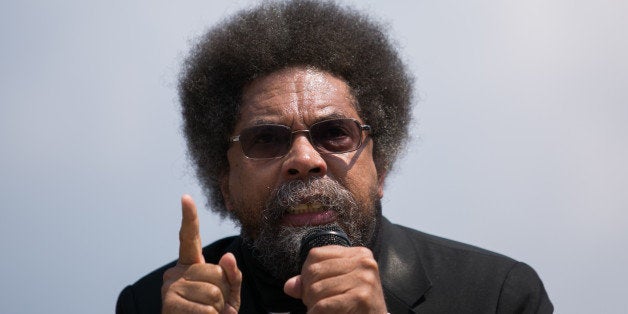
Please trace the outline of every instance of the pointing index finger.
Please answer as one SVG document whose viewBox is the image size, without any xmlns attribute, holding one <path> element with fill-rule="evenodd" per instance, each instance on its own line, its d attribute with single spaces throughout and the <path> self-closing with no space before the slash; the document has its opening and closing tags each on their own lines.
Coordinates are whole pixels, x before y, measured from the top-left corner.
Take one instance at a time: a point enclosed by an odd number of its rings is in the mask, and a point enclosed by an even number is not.
<svg viewBox="0 0 628 314">
<path fill-rule="evenodd" d="M 182 220 L 179 235 L 180 244 L 179 251 L 179 258 L 178 263 L 184 265 L 190 265 L 205 262 L 202 252 L 202 246 L 199 228 L 199 222 L 196 207 L 192 198 L 192 197 L 186 194 L 182 196 L 181 200 L 182 208 Z"/>
</svg>

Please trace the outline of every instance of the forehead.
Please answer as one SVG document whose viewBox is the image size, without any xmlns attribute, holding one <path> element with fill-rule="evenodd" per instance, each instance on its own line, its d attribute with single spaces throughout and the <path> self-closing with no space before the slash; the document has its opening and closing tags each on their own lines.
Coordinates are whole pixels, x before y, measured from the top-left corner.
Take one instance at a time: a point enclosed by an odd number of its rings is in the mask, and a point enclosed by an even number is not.
<svg viewBox="0 0 628 314">
<path fill-rule="evenodd" d="M 239 120 L 236 126 L 264 123 L 279 123 L 289 125 L 302 123 L 306 125 L 331 117 L 347 117 L 359 119 L 358 113 L 356 109 L 355 101 L 350 88 L 342 79 L 338 78 L 327 72 L 306 68 L 287 68 L 257 79 L 244 88 Z"/>
</svg>

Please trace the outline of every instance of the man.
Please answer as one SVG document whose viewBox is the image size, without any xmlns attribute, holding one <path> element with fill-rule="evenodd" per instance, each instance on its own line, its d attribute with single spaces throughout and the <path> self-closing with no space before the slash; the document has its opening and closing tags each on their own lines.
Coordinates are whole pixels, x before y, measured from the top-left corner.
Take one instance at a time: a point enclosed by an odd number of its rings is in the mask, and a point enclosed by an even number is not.
<svg viewBox="0 0 628 314">
<path fill-rule="evenodd" d="M 187 143 L 199 177 L 215 211 L 238 222 L 241 228 L 240 236 L 225 238 L 202 249 L 195 204 L 189 196 L 183 196 L 179 260 L 157 270 L 122 291 L 116 306 L 119 313 L 336 313 L 547 313 L 553 310 L 540 279 L 530 267 L 501 255 L 392 224 L 382 216 L 381 202 L 385 178 L 406 138 L 411 106 L 412 80 L 379 26 L 360 14 L 327 2 L 292 1 L 266 4 L 239 14 L 210 31 L 199 42 L 186 63 L 180 86 Z M 352 246 L 327 245 L 311 249 L 300 261 L 301 241 L 315 227 L 345 231 Z"/>
</svg>

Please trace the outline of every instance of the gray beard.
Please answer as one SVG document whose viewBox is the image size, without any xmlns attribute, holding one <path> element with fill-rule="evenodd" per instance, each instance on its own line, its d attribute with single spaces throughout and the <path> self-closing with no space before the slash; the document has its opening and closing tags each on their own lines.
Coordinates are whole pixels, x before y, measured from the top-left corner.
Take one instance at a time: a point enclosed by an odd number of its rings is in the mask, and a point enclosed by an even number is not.
<svg viewBox="0 0 628 314">
<path fill-rule="evenodd" d="M 311 178 L 307 180 L 289 181 L 275 190 L 265 207 L 257 238 L 251 239 L 243 227 L 242 234 L 245 243 L 249 244 L 254 249 L 257 260 L 274 278 L 284 281 L 291 277 L 300 273 L 300 256 L 301 240 L 308 231 L 314 228 L 337 226 L 346 232 L 353 246 L 363 246 L 370 247 L 373 241 L 376 227 L 381 213 L 374 203 L 378 201 L 374 192 L 369 203 L 359 205 L 349 191 L 337 182 L 328 178 Z M 281 219 L 288 209 L 303 203 L 314 203 L 314 202 L 322 204 L 323 210 L 331 210 L 336 213 L 337 221 L 331 224 L 316 226 L 289 226 L 281 225 Z"/>
</svg>

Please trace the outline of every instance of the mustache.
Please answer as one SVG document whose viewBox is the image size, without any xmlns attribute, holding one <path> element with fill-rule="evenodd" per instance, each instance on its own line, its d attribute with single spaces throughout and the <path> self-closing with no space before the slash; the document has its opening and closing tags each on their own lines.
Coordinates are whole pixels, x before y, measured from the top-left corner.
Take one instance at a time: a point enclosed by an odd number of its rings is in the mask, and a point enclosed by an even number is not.
<svg viewBox="0 0 628 314">
<path fill-rule="evenodd" d="M 351 192 L 338 182 L 328 177 L 322 178 L 313 177 L 302 180 L 294 180 L 286 182 L 281 185 L 274 190 L 266 204 L 263 216 L 267 223 L 272 223 L 281 219 L 288 209 L 295 207 L 300 204 L 307 203 L 316 203 L 321 204 L 323 210 L 330 210 L 342 213 L 349 207 L 355 206 L 356 202 Z"/>
</svg>

